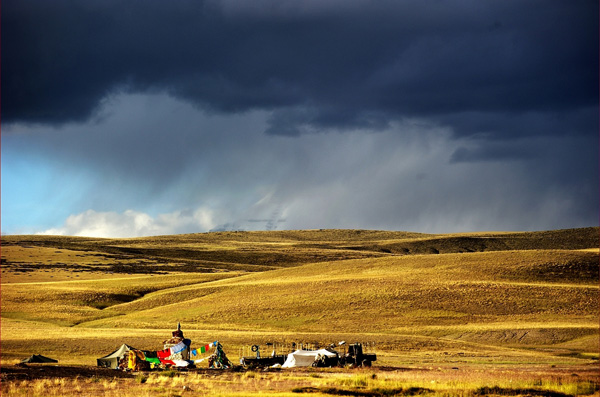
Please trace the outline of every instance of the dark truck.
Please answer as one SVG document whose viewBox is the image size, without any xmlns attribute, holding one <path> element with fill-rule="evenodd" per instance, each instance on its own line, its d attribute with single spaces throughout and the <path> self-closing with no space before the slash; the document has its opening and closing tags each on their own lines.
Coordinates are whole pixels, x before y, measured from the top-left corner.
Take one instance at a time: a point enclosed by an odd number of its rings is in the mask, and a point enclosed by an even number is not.
<svg viewBox="0 0 600 397">
<path fill-rule="evenodd" d="M 349 365 L 355 367 L 370 367 L 373 361 L 376 361 L 376 354 L 372 353 L 363 353 L 363 345 L 359 343 L 348 344 L 348 352 L 340 357 L 340 361 L 339 365 L 343 367 L 344 366 Z"/>
</svg>

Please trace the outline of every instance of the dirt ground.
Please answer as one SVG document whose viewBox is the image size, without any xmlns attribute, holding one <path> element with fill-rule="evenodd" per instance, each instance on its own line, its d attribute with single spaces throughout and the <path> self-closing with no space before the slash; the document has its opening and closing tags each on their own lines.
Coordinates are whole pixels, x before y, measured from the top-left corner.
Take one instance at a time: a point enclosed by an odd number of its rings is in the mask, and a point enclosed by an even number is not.
<svg viewBox="0 0 600 397">
<path fill-rule="evenodd" d="M 60 377 L 67 378 L 90 378 L 94 377 L 99 378 L 123 378 L 134 377 L 131 373 L 106 368 L 87 366 L 74 366 L 50 364 L 18 364 L 14 365 L 7 365 L 0 368 L 0 381 L 28 380 L 48 378 L 56 378 Z"/>
<path fill-rule="evenodd" d="M 239 366 L 225 370 L 203 368 L 178 371 L 126 372 L 111 369 L 88 366 L 46 364 L 17 364 L 3 366 L 0 371 L 3 396 L 40 395 L 57 396 L 148 397 L 160 396 L 167 397 L 187 395 L 253 395 L 267 392 L 276 395 L 289 395 L 295 393 L 381 397 L 392 395 L 413 395 L 417 394 L 474 396 L 485 395 L 517 395 L 563 397 L 584 395 L 599 396 L 598 365 L 555 366 L 469 365 L 434 367 L 423 366 L 411 368 L 385 367 L 355 368 L 324 368 L 264 369 L 248 370 Z"/>
<path fill-rule="evenodd" d="M 30 380 L 50 378 L 66 378 L 70 379 L 81 378 L 96 378 L 103 379 L 124 378 L 134 378 L 136 373 L 129 372 L 93 366 L 71 365 L 45 364 L 16 364 L 14 365 L 3 365 L 0 369 L 0 382 L 9 381 Z M 234 372 L 244 372 L 248 370 L 243 367 L 237 365 L 232 368 L 224 369 L 196 368 L 187 370 L 183 369 L 178 371 L 214 376 L 225 375 Z M 375 367 L 379 371 L 409 371 L 409 368 L 391 367 Z M 295 368 L 293 372 L 313 372 L 314 368 Z M 345 372 L 349 370 L 340 368 L 328 368 L 327 372 Z M 266 372 L 277 372 L 281 370 L 277 369 L 263 369 L 257 371 Z"/>
</svg>

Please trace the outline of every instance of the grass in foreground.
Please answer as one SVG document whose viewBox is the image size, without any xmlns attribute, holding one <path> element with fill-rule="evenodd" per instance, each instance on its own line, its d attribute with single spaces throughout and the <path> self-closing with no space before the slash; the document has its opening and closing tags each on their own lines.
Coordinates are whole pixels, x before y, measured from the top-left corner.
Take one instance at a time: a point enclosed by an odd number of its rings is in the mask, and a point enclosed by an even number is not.
<svg viewBox="0 0 600 397">
<path fill-rule="evenodd" d="M 204 373 L 168 371 L 161 373 L 139 373 L 127 379 L 107 378 L 67 378 L 59 377 L 46 379 L 3 381 L 1 387 L 2 395 L 11 396 L 36 395 L 51 396 L 73 396 L 77 395 L 96 396 L 167 396 L 208 395 L 235 396 L 266 394 L 277 396 L 298 396 L 305 394 L 312 396 L 335 395 L 358 396 L 423 395 L 438 396 L 517 395 L 564 396 L 579 396 L 598 395 L 599 386 L 597 374 L 592 370 L 583 368 L 530 368 L 526 371 L 509 367 L 481 367 L 473 366 L 465 368 L 408 368 L 392 371 L 383 371 L 375 368 L 363 371 L 352 371 L 337 369 L 314 369 L 273 372 L 220 372 Z"/>
</svg>

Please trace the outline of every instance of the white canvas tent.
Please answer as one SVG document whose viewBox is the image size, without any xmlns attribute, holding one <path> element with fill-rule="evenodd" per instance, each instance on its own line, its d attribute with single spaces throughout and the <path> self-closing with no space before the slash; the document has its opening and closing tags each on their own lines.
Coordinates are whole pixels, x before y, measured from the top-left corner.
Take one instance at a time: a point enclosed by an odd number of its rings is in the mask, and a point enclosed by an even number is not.
<svg viewBox="0 0 600 397">
<path fill-rule="evenodd" d="M 126 344 L 124 344 L 116 350 L 110 354 L 103 357 L 97 359 L 97 365 L 101 367 L 107 367 L 117 369 L 118 365 L 120 359 L 129 353 L 129 351 L 134 349 L 132 347 Z"/>
<path fill-rule="evenodd" d="M 282 368 L 301 367 L 307 367 L 311 366 L 319 354 L 330 357 L 334 357 L 337 355 L 325 349 L 321 349 L 316 351 L 302 350 L 297 350 L 294 352 L 289 354 L 286 361 L 282 366 Z"/>
</svg>

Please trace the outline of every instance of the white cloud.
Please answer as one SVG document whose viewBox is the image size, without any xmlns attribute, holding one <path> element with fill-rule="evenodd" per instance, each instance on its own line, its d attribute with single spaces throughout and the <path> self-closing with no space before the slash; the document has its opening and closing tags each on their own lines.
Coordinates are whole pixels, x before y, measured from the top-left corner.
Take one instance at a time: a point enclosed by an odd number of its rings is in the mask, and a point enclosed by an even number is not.
<svg viewBox="0 0 600 397">
<path fill-rule="evenodd" d="M 163 235 L 192 232 L 205 232 L 214 227 L 213 214 L 207 209 L 201 208 L 194 211 L 177 211 L 165 214 L 160 214 L 154 218 L 145 213 L 132 210 L 127 210 L 122 213 L 112 212 L 98 212 L 90 209 L 82 213 L 72 215 L 67 218 L 62 227 L 45 230 L 38 234 L 53 235 L 62 235 L 96 237 L 130 237 Z"/>
</svg>

